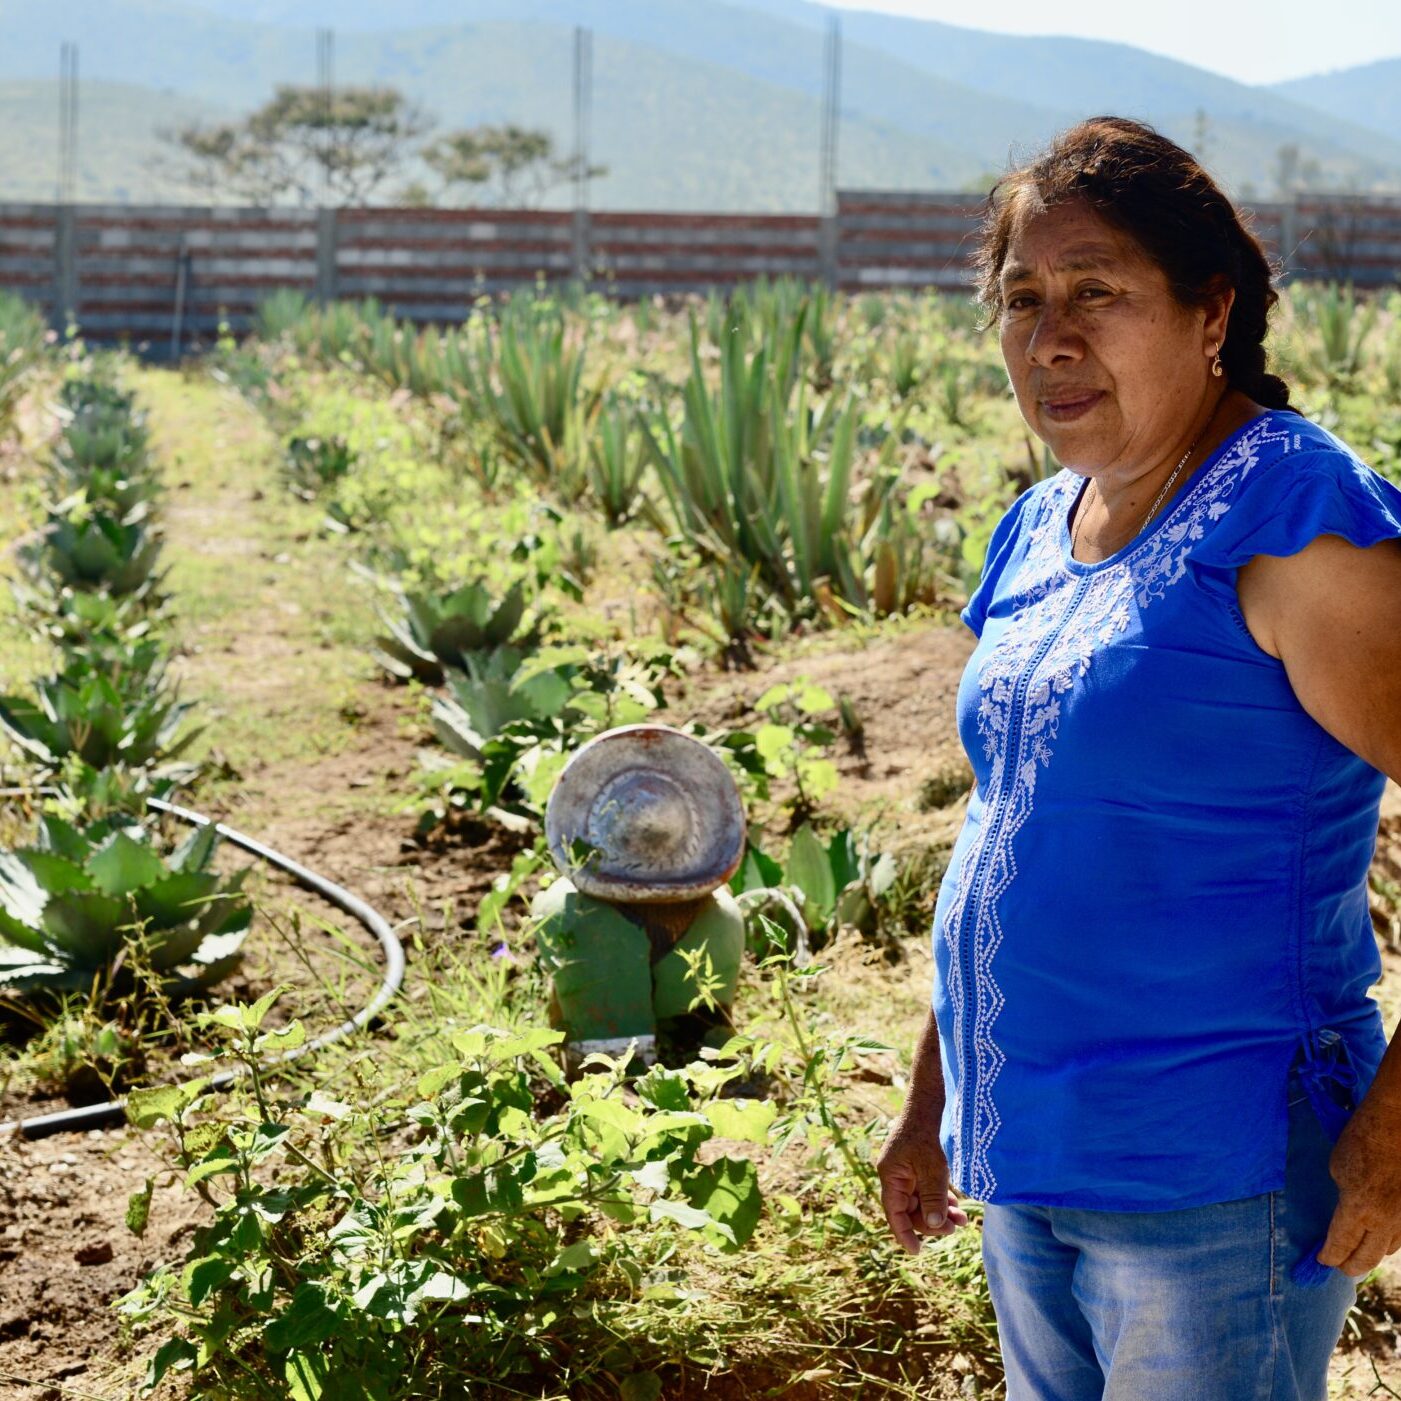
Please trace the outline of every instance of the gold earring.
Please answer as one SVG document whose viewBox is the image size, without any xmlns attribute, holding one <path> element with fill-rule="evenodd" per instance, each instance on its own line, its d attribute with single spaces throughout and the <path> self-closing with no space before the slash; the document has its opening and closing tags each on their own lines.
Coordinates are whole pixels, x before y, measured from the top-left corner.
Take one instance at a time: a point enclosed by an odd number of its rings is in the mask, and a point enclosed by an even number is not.
<svg viewBox="0 0 1401 1401">
<path fill-rule="evenodd" d="M 1224 373 L 1220 358 L 1219 352 L 1213 347 L 1213 360 L 1211 366 L 1211 372 L 1214 377 L 1221 377 Z"/>
</svg>

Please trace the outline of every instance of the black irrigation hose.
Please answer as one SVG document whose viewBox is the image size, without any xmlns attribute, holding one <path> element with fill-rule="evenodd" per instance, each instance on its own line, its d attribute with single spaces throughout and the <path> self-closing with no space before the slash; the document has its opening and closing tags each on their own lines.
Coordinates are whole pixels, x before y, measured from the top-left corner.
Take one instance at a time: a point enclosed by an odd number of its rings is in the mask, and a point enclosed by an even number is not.
<svg viewBox="0 0 1401 1401">
<path fill-rule="evenodd" d="M 405 965 L 403 950 L 390 925 L 379 912 L 342 887 L 255 840 L 195 812 L 155 798 L 147 798 L 148 806 L 197 826 L 213 825 L 218 835 L 292 875 L 301 884 L 318 893 L 368 928 L 379 942 L 385 963 L 382 981 L 372 1000 L 359 1012 L 332 1030 L 284 1053 L 267 1064 L 270 1069 L 330 1045 L 367 1026 L 401 988 Z M 25 1139 L 36 1139 L 60 1132 L 85 1130 L 121 1121 L 124 1117 L 124 1097 L 98 1104 L 0 1123 L 0 1138 L 12 1132 Z M 210 1076 L 209 1089 L 224 1089 L 246 1073 L 242 1066 Z"/>
</svg>

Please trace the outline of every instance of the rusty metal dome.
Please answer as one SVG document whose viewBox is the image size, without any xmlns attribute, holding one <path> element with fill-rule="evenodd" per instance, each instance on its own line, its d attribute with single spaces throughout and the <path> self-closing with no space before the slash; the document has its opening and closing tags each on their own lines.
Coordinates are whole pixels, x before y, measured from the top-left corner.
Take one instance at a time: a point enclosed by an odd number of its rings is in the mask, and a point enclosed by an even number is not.
<svg viewBox="0 0 1401 1401">
<path fill-rule="evenodd" d="M 556 866 L 583 893 L 613 902 L 678 902 L 700 898 L 728 880 L 742 860 L 746 829 L 743 806 L 736 784 L 722 760 L 704 743 L 667 726 L 636 723 L 607 731 L 580 747 L 563 770 L 548 801 L 545 817 L 546 838 Z"/>
</svg>

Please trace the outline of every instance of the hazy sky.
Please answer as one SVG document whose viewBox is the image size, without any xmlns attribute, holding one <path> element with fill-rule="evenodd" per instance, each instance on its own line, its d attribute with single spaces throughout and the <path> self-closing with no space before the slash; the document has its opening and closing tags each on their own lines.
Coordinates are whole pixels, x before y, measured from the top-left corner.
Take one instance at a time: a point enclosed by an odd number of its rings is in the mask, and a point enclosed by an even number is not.
<svg viewBox="0 0 1401 1401">
<path fill-rule="evenodd" d="M 1311 0 L 1275 0 L 1267 6 L 1236 0 L 1175 0 L 1169 4 L 1138 5 L 1129 0 L 1085 0 L 1072 7 L 1048 7 L 1043 0 L 1001 0 L 993 5 L 973 8 L 953 0 L 824 0 L 841 8 L 870 9 L 928 18 L 972 28 L 1022 34 L 1061 34 L 1124 42 L 1250 83 L 1271 82 L 1401 55 L 1401 5 L 1392 0 L 1337 0 L 1324 7 Z"/>
</svg>

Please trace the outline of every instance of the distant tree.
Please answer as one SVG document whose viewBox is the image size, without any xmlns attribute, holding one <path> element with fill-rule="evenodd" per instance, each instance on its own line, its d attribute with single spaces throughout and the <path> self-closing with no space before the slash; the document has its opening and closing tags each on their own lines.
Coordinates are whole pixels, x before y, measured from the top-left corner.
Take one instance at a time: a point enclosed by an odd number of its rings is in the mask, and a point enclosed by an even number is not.
<svg viewBox="0 0 1401 1401">
<path fill-rule="evenodd" d="M 432 120 L 393 88 L 343 87 L 329 91 L 319 86 L 278 85 L 274 97 L 243 120 L 209 126 L 197 124 L 157 133 L 174 153 L 166 171 L 213 193 L 231 193 L 255 203 L 273 203 L 290 197 L 303 204 L 321 201 L 342 205 L 363 204 L 401 165 L 417 141 L 431 129 Z"/>
<path fill-rule="evenodd" d="M 424 162 L 439 176 L 445 190 L 466 184 L 480 191 L 479 202 L 500 207 L 536 207 L 550 190 L 577 177 L 578 158 L 556 156 L 552 136 L 546 131 L 509 124 L 502 126 L 486 125 L 445 134 L 420 151 Z M 590 165 L 585 172 L 585 179 L 596 179 L 609 173 L 605 165 Z"/>
</svg>

